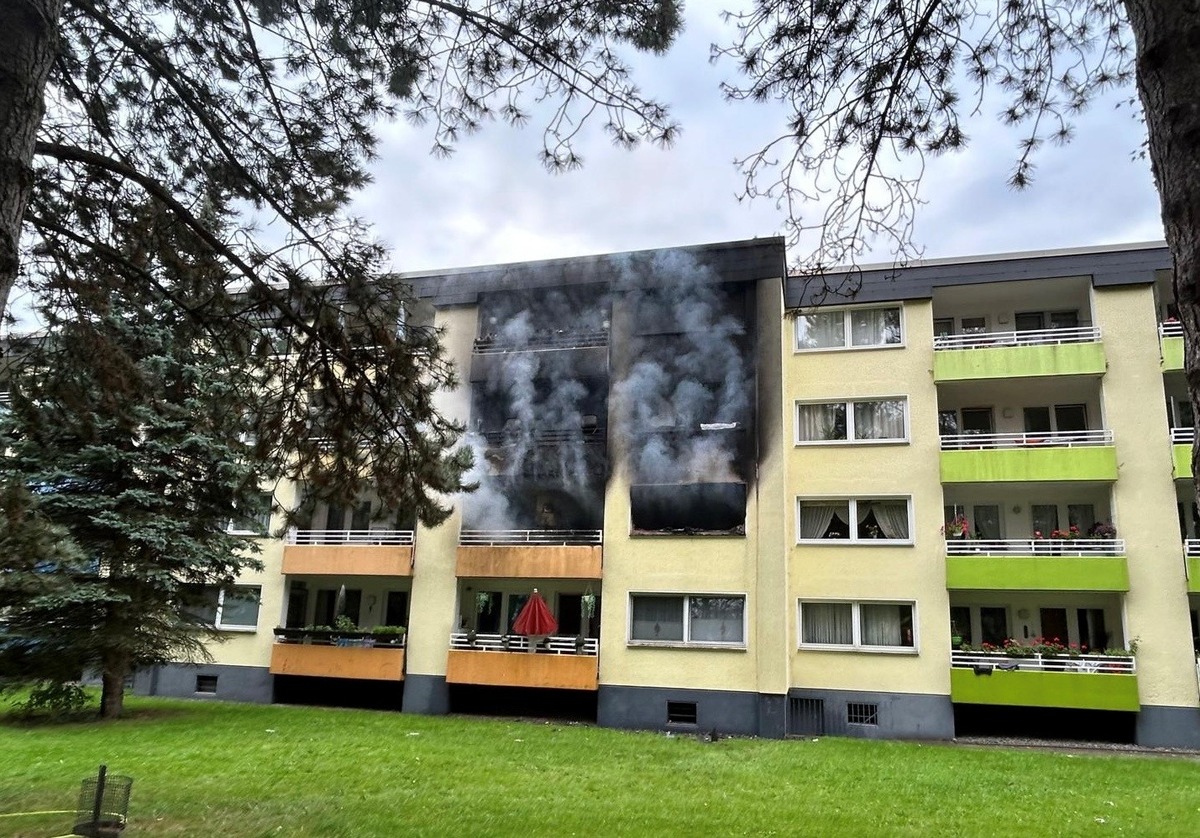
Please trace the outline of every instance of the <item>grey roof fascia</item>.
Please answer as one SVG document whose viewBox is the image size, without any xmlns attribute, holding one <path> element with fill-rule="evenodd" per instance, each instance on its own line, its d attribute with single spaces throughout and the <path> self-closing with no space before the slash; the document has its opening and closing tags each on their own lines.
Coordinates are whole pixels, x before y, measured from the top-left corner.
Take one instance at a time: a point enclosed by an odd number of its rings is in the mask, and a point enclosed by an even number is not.
<svg viewBox="0 0 1200 838">
<path fill-rule="evenodd" d="M 1090 276 L 1095 287 L 1106 287 L 1154 283 L 1156 271 L 1169 270 L 1173 267 L 1169 250 L 1164 246 L 1156 246 L 1051 255 L 1014 255 L 1010 259 L 949 261 L 898 268 L 874 268 L 861 271 L 858 291 L 851 297 L 828 296 L 821 301 L 821 284 L 805 289 L 805 277 L 790 276 L 786 284 L 785 304 L 789 309 L 810 305 L 830 305 L 932 298 L 935 288 L 956 285 L 967 285 L 1011 281 Z M 836 275 L 836 281 L 848 282 L 850 273 Z"/>
<path fill-rule="evenodd" d="M 497 292 L 595 284 L 610 285 L 617 288 L 656 287 L 674 282 L 674 275 L 664 268 L 668 259 L 684 257 L 707 269 L 708 281 L 723 283 L 785 278 L 787 272 L 785 243 L 781 236 L 732 242 L 597 255 L 426 272 L 398 273 L 398 277 L 409 282 L 416 296 L 430 301 L 437 307 L 474 304 L 480 294 Z"/>
</svg>

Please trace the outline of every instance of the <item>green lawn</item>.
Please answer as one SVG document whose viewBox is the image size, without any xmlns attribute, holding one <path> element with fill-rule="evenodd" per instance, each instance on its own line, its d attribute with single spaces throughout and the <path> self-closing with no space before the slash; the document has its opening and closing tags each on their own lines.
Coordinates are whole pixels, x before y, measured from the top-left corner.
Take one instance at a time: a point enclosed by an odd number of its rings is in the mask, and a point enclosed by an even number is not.
<svg viewBox="0 0 1200 838">
<path fill-rule="evenodd" d="M 205 836 L 600 835 L 608 833 L 658 835 L 1068 835 L 1122 831 L 1127 835 L 1194 835 L 1200 832 L 1200 764 L 1192 760 L 1127 756 L 1079 756 L 838 739 L 771 741 L 725 739 L 716 743 L 568 724 L 425 717 L 380 712 L 139 699 L 129 699 L 130 718 L 116 723 L 45 725 L 0 723 L 0 813 L 73 808 L 81 780 L 106 761 L 110 772 L 134 777 L 128 836 L 167 835 Z M 0 836 L 57 836 L 69 830 L 69 815 L 0 818 Z"/>
</svg>

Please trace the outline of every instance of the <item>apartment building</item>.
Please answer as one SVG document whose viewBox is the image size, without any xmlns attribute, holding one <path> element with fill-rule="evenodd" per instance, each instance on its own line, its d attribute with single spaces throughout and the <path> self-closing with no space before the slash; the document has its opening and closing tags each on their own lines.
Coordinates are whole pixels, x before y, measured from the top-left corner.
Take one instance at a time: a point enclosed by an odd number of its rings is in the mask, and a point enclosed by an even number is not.
<svg viewBox="0 0 1200 838">
<path fill-rule="evenodd" d="M 138 675 L 139 691 L 260 701 L 363 703 L 421 713 L 565 708 L 606 726 L 751 734 L 945 738 L 981 730 L 1053 730 L 1153 745 L 1200 745 L 1196 648 L 1200 610 L 1200 518 L 1191 484 L 1192 417 L 1183 384 L 1181 337 L 1172 316 L 1168 252 L 1161 246 L 1128 246 L 951 260 L 861 271 L 854 297 L 841 299 L 810 278 L 786 276 L 783 241 L 762 240 L 411 275 L 419 317 L 441 325 L 462 383 L 440 406 L 468 428 L 480 489 L 458 499 L 447 523 L 427 530 L 366 496 L 352 509 L 318 505 L 305 525 L 264 546 L 265 571 L 243 579 L 249 597 L 214 603 L 214 619 L 229 635 L 209 665 L 161 667 Z M 554 634 L 529 637 L 513 630 L 535 589 L 558 621 Z M 299 503 L 303 487 L 283 487 L 275 495 L 281 507 Z M 405 626 L 405 634 L 370 633 L 376 626 Z"/>
</svg>

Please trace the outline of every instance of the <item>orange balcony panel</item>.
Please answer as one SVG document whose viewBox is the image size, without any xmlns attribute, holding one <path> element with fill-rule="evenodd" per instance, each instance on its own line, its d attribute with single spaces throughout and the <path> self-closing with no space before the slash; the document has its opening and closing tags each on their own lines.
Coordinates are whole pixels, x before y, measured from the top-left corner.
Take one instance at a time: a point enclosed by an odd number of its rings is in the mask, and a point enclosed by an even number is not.
<svg viewBox="0 0 1200 838">
<path fill-rule="evenodd" d="M 412 576 L 413 547 L 409 545 L 370 545 L 336 544 L 332 545 L 285 545 L 282 572 L 291 575 L 405 576 Z"/>
<path fill-rule="evenodd" d="M 404 680 L 405 649 L 392 647 L 342 647 L 326 645 L 310 645 L 290 643 L 277 643 L 273 646 L 269 671 L 273 674 L 386 681 L 400 681 Z"/>
<path fill-rule="evenodd" d="M 448 652 L 447 683 L 582 690 L 596 691 L 598 687 L 598 657 L 591 655 L 562 655 L 488 651 L 452 650 Z"/>
<path fill-rule="evenodd" d="M 530 578 L 601 579 L 602 557 L 602 545 L 522 545 L 462 545 L 458 547 L 456 573 L 458 577 Z"/>
</svg>

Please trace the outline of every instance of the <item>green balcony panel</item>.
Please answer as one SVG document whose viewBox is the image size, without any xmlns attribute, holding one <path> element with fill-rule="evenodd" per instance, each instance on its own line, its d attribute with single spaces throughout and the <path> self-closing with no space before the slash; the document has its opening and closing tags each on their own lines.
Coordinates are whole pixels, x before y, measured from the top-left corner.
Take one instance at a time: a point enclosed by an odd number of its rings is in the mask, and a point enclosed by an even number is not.
<svg viewBox="0 0 1200 838">
<path fill-rule="evenodd" d="M 1188 581 L 1187 582 L 1188 592 L 1200 594 L 1200 557 L 1188 557 L 1186 561 Z"/>
<path fill-rule="evenodd" d="M 1128 674 L 1080 673 L 993 670 L 988 674 L 976 674 L 973 668 L 951 668 L 951 697 L 953 702 L 974 704 L 1128 711 L 1140 710 L 1136 676 Z"/>
<path fill-rule="evenodd" d="M 1162 367 L 1163 371 L 1175 371 L 1183 369 L 1183 337 L 1165 337 L 1161 339 Z"/>
<path fill-rule="evenodd" d="M 1172 444 L 1173 464 L 1173 473 L 1175 478 L 1188 478 L 1192 477 L 1191 459 L 1192 457 L 1192 445 L 1188 444 Z"/>
<path fill-rule="evenodd" d="M 1053 345 L 1042 345 L 940 350 L 934 351 L 934 381 L 942 382 L 1002 378 L 1055 376 L 1064 375 L 1102 375 L 1107 368 L 1103 344 L 1099 342 L 1084 342 Z"/>
<path fill-rule="evenodd" d="M 947 561 L 947 589 L 952 590 L 1072 591 L 1125 592 L 1129 590 L 1128 566 L 1125 557 L 1032 557 L 948 556 Z"/>
<path fill-rule="evenodd" d="M 943 483 L 1019 482 L 1048 481 L 1113 481 L 1117 479 L 1117 462 L 1115 448 L 1109 445 L 1102 446 L 1006 448 L 941 452 L 941 479 Z"/>
</svg>

